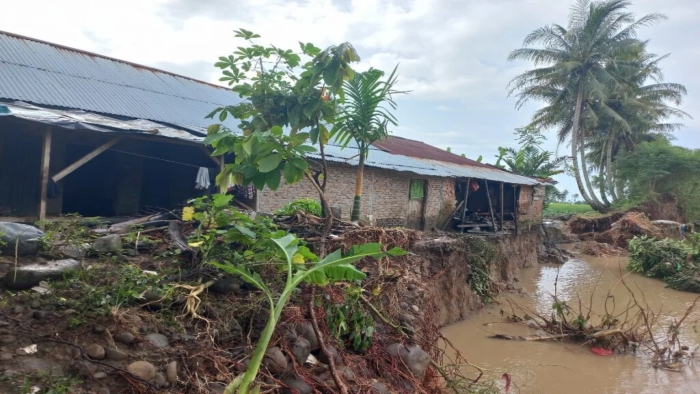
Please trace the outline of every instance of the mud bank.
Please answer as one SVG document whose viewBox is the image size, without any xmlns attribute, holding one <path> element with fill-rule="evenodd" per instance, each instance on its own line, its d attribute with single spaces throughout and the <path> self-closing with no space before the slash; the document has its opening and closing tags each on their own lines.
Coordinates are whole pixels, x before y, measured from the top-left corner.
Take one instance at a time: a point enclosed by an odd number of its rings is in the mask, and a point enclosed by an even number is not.
<svg viewBox="0 0 700 394">
<path fill-rule="evenodd" d="M 483 294 L 479 294 L 473 285 L 475 276 L 480 275 L 486 267 L 493 282 L 489 291 L 496 293 L 505 290 L 516 290 L 520 269 L 537 265 L 539 248 L 542 244 L 540 232 L 532 230 L 518 235 L 503 235 L 483 237 L 474 236 L 452 237 L 443 237 L 435 239 L 423 239 L 417 242 L 411 250 L 417 255 L 413 259 L 414 263 L 419 265 L 423 280 L 428 283 L 427 287 L 434 312 L 434 324 L 440 327 L 465 319 L 469 314 L 480 309 L 484 306 Z M 478 248 L 483 247 L 479 240 L 484 240 L 492 247 L 493 258 L 485 268 L 484 256 Z"/>
</svg>

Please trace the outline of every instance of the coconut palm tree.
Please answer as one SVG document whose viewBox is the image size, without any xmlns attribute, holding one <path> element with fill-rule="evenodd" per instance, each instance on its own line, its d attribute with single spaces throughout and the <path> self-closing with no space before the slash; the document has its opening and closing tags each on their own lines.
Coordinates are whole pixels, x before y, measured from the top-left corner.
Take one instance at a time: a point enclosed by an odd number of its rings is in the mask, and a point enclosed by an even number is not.
<svg viewBox="0 0 700 394">
<path fill-rule="evenodd" d="M 340 115 L 331 133 L 331 138 L 345 148 L 353 139 L 358 146 L 359 160 L 356 180 L 355 195 L 351 215 L 351 220 L 355 221 L 359 220 L 361 209 L 361 200 L 363 184 L 364 164 L 369 152 L 369 148 L 372 143 L 387 138 L 389 133 L 388 125 L 397 125 L 397 120 L 390 110 L 396 110 L 396 103 L 392 100 L 393 88 L 397 81 L 397 65 L 386 80 L 381 80 L 385 73 L 374 68 L 362 73 L 358 73 L 344 84 L 345 99 L 341 103 L 339 111 Z"/>
<path fill-rule="evenodd" d="M 512 51 L 508 60 L 526 60 L 539 67 L 517 76 L 509 83 L 509 94 L 517 93 L 518 99 L 516 107 L 520 107 L 530 100 L 544 101 L 547 105 L 533 116 L 533 124 L 540 127 L 559 129 L 559 136 L 569 140 L 574 175 L 580 192 L 585 201 L 598 211 L 606 211 L 607 207 L 597 197 L 589 180 L 584 141 L 589 137 L 592 130 L 582 129 L 582 118 L 594 115 L 585 103 L 594 101 L 605 107 L 609 93 L 620 84 L 615 73 L 611 73 L 610 64 L 614 64 L 621 69 L 626 68 L 630 53 L 638 53 L 644 44 L 635 37 L 639 28 L 666 19 L 662 14 L 649 14 L 637 20 L 627 9 L 631 3 L 625 0 L 608 0 L 600 2 L 592 2 L 588 0 L 578 0 L 571 10 L 567 27 L 555 24 L 536 29 L 525 38 L 523 48 Z"/>
</svg>

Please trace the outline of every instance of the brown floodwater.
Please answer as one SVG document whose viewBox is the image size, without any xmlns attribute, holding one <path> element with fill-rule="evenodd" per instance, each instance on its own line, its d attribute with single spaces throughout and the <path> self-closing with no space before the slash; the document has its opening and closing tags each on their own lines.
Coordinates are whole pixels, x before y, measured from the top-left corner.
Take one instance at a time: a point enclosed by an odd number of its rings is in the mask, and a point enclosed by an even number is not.
<svg viewBox="0 0 700 394">
<path fill-rule="evenodd" d="M 597 356 L 591 353 L 589 347 L 574 343 L 562 343 L 550 341 L 511 341 L 488 338 L 493 334 L 522 335 L 538 334 L 537 330 L 522 324 L 506 323 L 499 311 L 511 311 L 508 300 L 525 308 L 531 308 L 544 316 L 550 316 L 552 311 L 552 295 L 556 289 L 558 298 L 578 308 L 579 296 L 585 309 L 590 303 L 593 292 L 593 312 L 600 313 L 607 301 L 608 308 L 622 313 L 631 297 L 621 278 L 633 292 L 638 300 L 644 299 L 655 311 L 662 310 L 662 323 L 682 316 L 698 295 L 667 289 L 662 281 L 627 272 L 625 268 L 627 258 L 598 258 L 581 256 L 560 266 L 542 265 L 521 271 L 520 283 L 528 295 L 510 295 L 498 299 L 498 304 L 492 304 L 466 320 L 444 328 L 442 332 L 455 346 L 469 362 L 487 370 L 483 379 L 494 380 L 499 387 L 504 387 L 503 373 L 508 373 L 512 379 L 510 393 L 559 393 L 574 394 L 591 393 L 612 394 L 631 393 L 635 394 L 700 393 L 700 360 L 683 364 L 680 372 L 652 368 L 649 357 L 640 352 L 636 355 Z M 700 302 L 682 327 L 681 341 L 693 350 L 700 344 Z M 465 369 L 465 372 L 473 373 L 474 369 Z"/>
</svg>

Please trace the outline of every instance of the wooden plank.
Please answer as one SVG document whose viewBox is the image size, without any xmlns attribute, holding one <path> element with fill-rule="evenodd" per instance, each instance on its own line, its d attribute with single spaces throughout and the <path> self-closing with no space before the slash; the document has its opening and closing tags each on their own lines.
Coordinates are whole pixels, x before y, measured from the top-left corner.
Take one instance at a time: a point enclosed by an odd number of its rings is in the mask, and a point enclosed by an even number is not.
<svg viewBox="0 0 700 394">
<path fill-rule="evenodd" d="M 495 221 L 493 211 L 493 207 L 491 198 L 490 193 L 488 187 L 488 181 L 484 179 L 485 185 L 485 189 L 487 196 L 490 216 L 493 227 L 494 233 L 496 233 L 497 229 L 495 225 Z"/>
<path fill-rule="evenodd" d="M 121 137 L 116 137 L 111 140 L 100 146 L 87 154 L 80 159 L 70 165 L 57 173 L 52 178 L 54 182 L 58 182 L 77 169 L 103 152 L 110 148 L 117 143 L 123 138 Z"/>
<path fill-rule="evenodd" d="M 515 226 L 515 232 L 517 236 L 519 234 L 518 229 L 518 209 L 519 209 L 517 196 L 518 194 L 517 186 L 513 185 L 513 192 L 514 199 L 513 197 L 514 205 L 514 209 L 513 214 Z"/>
<path fill-rule="evenodd" d="M 501 230 L 503 230 L 504 218 L 504 182 L 500 182 L 500 222 Z"/>
<path fill-rule="evenodd" d="M 40 227 L 43 227 L 43 223 L 46 218 L 47 195 L 49 176 L 50 161 L 52 138 L 52 130 L 49 125 L 44 131 L 42 148 L 41 171 L 41 190 L 39 210 L 39 217 Z"/>
<path fill-rule="evenodd" d="M 446 221 L 441 228 L 441 230 L 445 230 L 446 228 L 452 220 L 452 218 L 460 209 L 464 203 L 464 201 L 460 201 L 460 202 L 455 209 L 451 212 Z"/>
<path fill-rule="evenodd" d="M 469 190 L 471 179 L 472 178 L 467 178 L 467 179 L 464 196 L 464 204 L 461 221 L 460 223 L 463 224 L 465 223 L 466 215 L 466 213 L 468 209 L 468 202 Z"/>
</svg>

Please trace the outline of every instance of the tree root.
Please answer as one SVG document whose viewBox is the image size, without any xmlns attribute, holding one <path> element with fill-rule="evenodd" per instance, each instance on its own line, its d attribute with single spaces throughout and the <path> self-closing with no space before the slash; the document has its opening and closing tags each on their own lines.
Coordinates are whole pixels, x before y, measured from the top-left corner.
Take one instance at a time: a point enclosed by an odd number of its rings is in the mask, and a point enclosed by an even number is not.
<svg viewBox="0 0 700 394">
<path fill-rule="evenodd" d="M 328 359 L 329 369 L 335 383 L 341 394 L 348 394 L 348 389 L 338 374 L 333 354 L 327 348 L 321 332 L 319 328 L 314 308 L 315 292 L 315 287 L 313 287 L 311 293 L 311 298 L 309 302 L 309 310 L 312 326 L 322 351 Z"/>
</svg>

